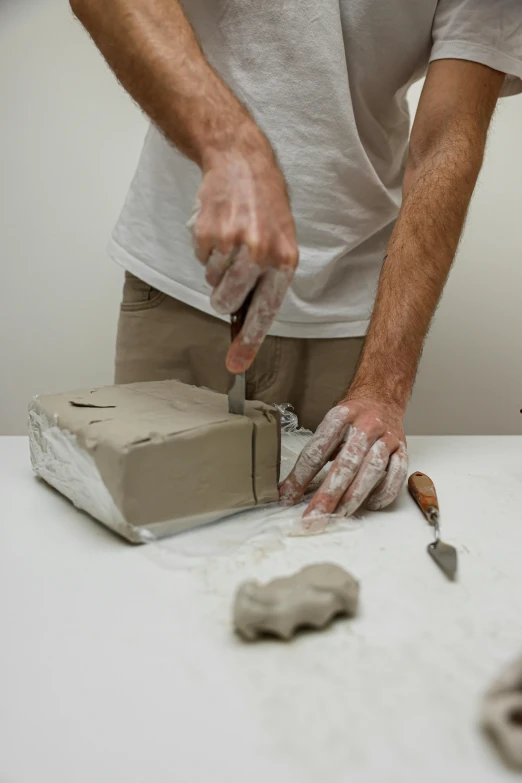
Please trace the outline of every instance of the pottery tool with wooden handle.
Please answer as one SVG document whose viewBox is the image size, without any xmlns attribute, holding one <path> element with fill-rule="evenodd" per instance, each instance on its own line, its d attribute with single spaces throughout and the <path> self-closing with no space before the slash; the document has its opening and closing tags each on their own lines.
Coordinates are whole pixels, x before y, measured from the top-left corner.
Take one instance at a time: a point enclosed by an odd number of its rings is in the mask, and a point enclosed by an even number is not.
<svg viewBox="0 0 522 783">
<path fill-rule="evenodd" d="M 435 540 L 427 546 L 428 552 L 439 567 L 450 580 L 455 580 L 457 571 L 457 553 L 454 547 L 440 540 L 440 515 L 437 496 L 433 481 L 426 475 L 420 472 L 415 472 L 408 479 L 408 490 L 426 517 L 430 525 L 434 526 Z"/>
<path fill-rule="evenodd" d="M 246 373 L 235 374 L 233 384 L 229 390 L 228 394 L 229 412 L 238 415 L 244 415 L 244 411 L 246 391 Z M 255 290 L 255 287 L 248 295 L 239 309 L 231 315 L 231 343 L 235 340 L 243 327 Z"/>
</svg>

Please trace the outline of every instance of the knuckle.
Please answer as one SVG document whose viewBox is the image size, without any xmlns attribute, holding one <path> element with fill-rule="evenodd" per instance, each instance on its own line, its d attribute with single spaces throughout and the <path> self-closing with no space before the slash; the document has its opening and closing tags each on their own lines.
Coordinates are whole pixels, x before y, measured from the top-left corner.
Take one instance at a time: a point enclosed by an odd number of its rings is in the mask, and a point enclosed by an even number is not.
<svg viewBox="0 0 522 783">
<path fill-rule="evenodd" d="M 245 243 L 251 251 L 255 251 L 262 245 L 261 235 L 258 229 L 250 227 L 244 234 L 244 239 Z"/>
<path fill-rule="evenodd" d="M 220 249 L 224 248 L 228 249 L 234 246 L 237 238 L 237 232 L 233 229 L 221 230 L 217 245 Z"/>
<path fill-rule="evenodd" d="M 348 453 L 341 456 L 340 462 L 342 463 L 342 467 L 347 470 L 351 473 L 356 471 L 359 465 L 359 461 L 356 456 L 352 453 Z"/>
<path fill-rule="evenodd" d="M 193 238 L 196 246 L 207 246 L 210 242 L 210 231 L 206 227 L 196 223 L 193 229 Z"/>
<path fill-rule="evenodd" d="M 309 450 L 302 453 L 301 458 L 303 466 L 310 468 L 314 468 L 323 461 L 323 454 L 321 449 L 316 445 L 310 444 Z"/>
<path fill-rule="evenodd" d="M 285 233 L 282 237 L 278 231 L 274 238 L 273 254 L 280 266 L 287 266 L 295 268 L 298 264 L 299 252 L 295 238 L 289 237 Z"/>
<path fill-rule="evenodd" d="M 368 435 L 384 434 L 385 429 L 381 420 L 377 417 L 370 414 L 368 414 L 362 417 L 362 427 Z"/>
<path fill-rule="evenodd" d="M 348 417 L 348 410 L 346 406 L 342 405 L 338 405 L 329 410 L 325 416 L 323 421 L 334 424 L 338 424 L 345 423 Z"/>
<path fill-rule="evenodd" d="M 211 295 L 210 300 L 212 307 L 219 313 L 225 315 L 230 313 L 233 309 L 228 299 L 226 290 L 219 286 Z"/>
<path fill-rule="evenodd" d="M 369 461 L 369 467 L 374 471 L 382 471 L 386 467 L 387 461 L 382 457 L 378 455 L 374 455 Z"/>
<path fill-rule="evenodd" d="M 365 433 L 356 432 L 356 433 L 350 436 L 346 446 L 347 452 L 355 459 L 361 461 L 366 455 L 368 451 L 368 440 Z"/>
<path fill-rule="evenodd" d="M 258 264 L 263 266 L 264 269 L 267 265 L 267 260 L 271 256 L 267 244 L 261 240 L 260 240 L 252 246 L 249 245 L 250 251 L 250 256 L 253 261 Z"/>
<path fill-rule="evenodd" d="M 297 248 L 293 249 L 290 249 L 280 252 L 279 257 L 280 262 L 281 266 L 285 266 L 294 269 L 297 267 L 299 258 L 299 253 Z"/>
<path fill-rule="evenodd" d="M 225 265 L 227 258 L 226 254 L 222 253 L 219 248 L 214 248 L 210 254 L 208 263 L 208 267 L 213 268 L 221 267 Z"/>
<path fill-rule="evenodd" d="M 235 242 L 236 251 L 234 255 L 234 261 L 242 266 L 243 265 L 250 265 L 251 261 L 248 246 L 244 242 L 241 232 L 238 232 Z"/>
</svg>

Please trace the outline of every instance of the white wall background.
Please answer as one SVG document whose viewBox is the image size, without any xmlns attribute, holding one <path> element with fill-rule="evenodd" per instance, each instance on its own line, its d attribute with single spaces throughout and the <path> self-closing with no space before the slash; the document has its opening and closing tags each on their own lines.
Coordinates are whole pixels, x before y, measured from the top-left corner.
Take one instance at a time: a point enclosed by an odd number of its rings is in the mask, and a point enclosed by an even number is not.
<svg viewBox="0 0 522 783">
<path fill-rule="evenodd" d="M 146 127 L 144 118 L 116 83 L 90 41 L 71 14 L 66 0 L 0 0 L 0 245 L 1 251 L 0 318 L 0 434 L 24 433 L 27 401 L 35 394 L 110 383 L 121 274 L 106 257 L 105 248 L 132 175 Z M 518 434 L 522 432 L 522 212 L 522 97 L 504 100 L 497 113 L 486 162 L 457 261 L 427 343 L 407 421 L 408 433 Z"/>
</svg>

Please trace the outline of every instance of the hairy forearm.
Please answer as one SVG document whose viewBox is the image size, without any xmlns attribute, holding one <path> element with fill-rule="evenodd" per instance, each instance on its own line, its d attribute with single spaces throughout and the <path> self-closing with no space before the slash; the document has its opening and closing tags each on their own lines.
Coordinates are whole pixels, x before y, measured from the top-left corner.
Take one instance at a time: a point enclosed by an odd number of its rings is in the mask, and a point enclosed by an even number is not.
<svg viewBox="0 0 522 783">
<path fill-rule="evenodd" d="M 411 392 L 426 335 L 454 257 L 483 157 L 483 143 L 470 141 L 463 133 L 446 138 L 417 162 L 410 163 L 405 180 L 404 199 L 398 220 L 389 243 L 378 286 L 376 301 L 360 363 L 349 394 L 374 397 L 377 393 L 380 399 L 405 408 Z"/>
<path fill-rule="evenodd" d="M 270 147 L 246 110 L 206 61 L 192 29 L 177 0 L 69 0 L 73 11 L 88 31 L 123 86 L 171 142 L 203 169 L 210 165 L 213 157 L 239 145 L 248 153 L 252 148 Z"/>
</svg>

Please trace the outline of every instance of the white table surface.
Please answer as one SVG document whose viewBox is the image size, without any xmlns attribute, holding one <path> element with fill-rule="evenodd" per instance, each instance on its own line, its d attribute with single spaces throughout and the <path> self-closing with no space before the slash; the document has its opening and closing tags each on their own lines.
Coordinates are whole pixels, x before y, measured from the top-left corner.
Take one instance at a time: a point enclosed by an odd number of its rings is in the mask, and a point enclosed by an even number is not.
<svg viewBox="0 0 522 783">
<path fill-rule="evenodd" d="M 428 437 L 410 439 L 411 468 L 425 471 L 436 480 L 442 512 L 442 537 L 458 546 L 461 576 L 455 585 L 445 580 L 425 551 L 431 531 L 405 492 L 393 510 L 365 516 L 359 528 L 311 538 L 286 538 L 274 533 L 229 549 L 225 556 L 180 557 L 171 541 L 135 547 L 117 538 L 32 476 L 26 438 L 0 438 L 0 491 L 2 514 L 0 547 L 1 621 L 0 664 L 0 782 L 7 783 L 135 783 L 265 782 L 478 783 L 518 778 L 504 769 L 477 727 L 481 694 L 504 664 L 522 651 L 522 437 Z M 229 621 L 234 588 L 246 578 L 268 579 L 314 561 L 339 561 L 361 580 L 361 615 L 353 621 L 338 621 L 328 632 L 303 634 L 289 644 L 270 641 L 248 646 L 235 638 Z"/>
</svg>

